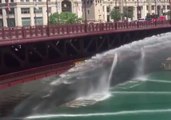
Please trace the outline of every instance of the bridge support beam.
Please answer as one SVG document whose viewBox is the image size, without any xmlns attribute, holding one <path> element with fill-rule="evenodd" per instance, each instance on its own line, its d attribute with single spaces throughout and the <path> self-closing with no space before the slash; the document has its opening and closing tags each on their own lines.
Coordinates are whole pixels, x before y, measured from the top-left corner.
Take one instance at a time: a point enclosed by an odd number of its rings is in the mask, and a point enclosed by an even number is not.
<svg viewBox="0 0 171 120">
<path fill-rule="evenodd" d="M 159 29 L 161 30 L 156 29 L 152 30 L 149 32 L 146 30 L 129 31 L 104 34 L 91 35 L 86 37 L 79 37 L 64 39 L 58 40 L 60 39 L 42 42 L 38 42 L 30 44 L 17 44 L 9 46 L 0 47 L 0 74 L 4 74 L 31 68 L 36 67 L 47 65 L 47 64 L 58 63 L 75 59 L 84 58 L 89 57 L 97 53 L 98 53 L 109 50 L 110 49 L 118 47 L 124 44 L 129 43 L 136 40 L 141 39 L 148 36 L 164 32 L 170 31 L 169 27 L 166 29 Z"/>
</svg>

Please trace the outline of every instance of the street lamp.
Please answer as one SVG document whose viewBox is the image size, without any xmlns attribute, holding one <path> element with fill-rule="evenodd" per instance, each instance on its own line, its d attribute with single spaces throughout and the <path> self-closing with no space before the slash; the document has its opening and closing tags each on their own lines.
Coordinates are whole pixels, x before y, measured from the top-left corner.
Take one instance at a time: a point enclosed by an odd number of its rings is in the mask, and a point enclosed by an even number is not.
<svg viewBox="0 0 171 120">
<path fill-rule="evenodd" d="M 49 36 L 50 35 L 49 30 L 49 6 L 48 1 L 50 0 L 46 0 L 46 4 L 47 14 L 47 29 L 46 33 L 47 31 L 47 36 Z"/>
<path fill-rule="evenodd" d="M 125 0 L 125 6 L 126 18 L 127 23 L 128 21 L 128 12 L 129 8 L 128 10 L 127 0 Z"/>
<path fill-rule="evenodd" d="M 169 12 L 170 16 L 170 25 L 171 23 L 171 0 L 169 0 L 170 10 Z"/>
<path fill-rule="evenodd" d="M 37 24 L 37 18 L 36 14 L 38 9 L 39 9 L 37 4 L 37 0 L 34 2 L 35 7 L 34 5 L 34 12 L 35 16 L 34 18 L 35 22 L 34 20 L 35 23 L 35 27 Z"/>
<path fill-rule="evenodd" d="M 85 28 L 85 32 L 87 32 L 87 0 L 83 0 L 84 6 L 85 19 L 84 22 L 85 26 L 84 30 Z"/>
<path fill-rule="evenodd" d="M 140 14 L 142 13 L 140 13 L 141 11 L 140 12 L 141 9 L 139 5 L 139 0 L 137 0 L 137 20 L 141 19 L 140 18 Z"/>
</svg>

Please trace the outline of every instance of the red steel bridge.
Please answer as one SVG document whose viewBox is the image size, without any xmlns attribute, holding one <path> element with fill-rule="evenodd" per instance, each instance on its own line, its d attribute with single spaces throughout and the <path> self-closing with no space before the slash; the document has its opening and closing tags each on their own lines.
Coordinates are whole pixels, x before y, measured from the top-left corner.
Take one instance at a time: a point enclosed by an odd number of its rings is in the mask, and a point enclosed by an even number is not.
<svg viewBox="0 0 171 120">
<path fill-rule="evenodd" d="M 73 66 L 75 62 L 93 55 L 119 46 L 145 37 L 161 33 L 167 32 L 171 30 L 171 21 L 160 21 L 154 22 L 146 21 L 144 22 L 117 22 L 107 23 L 85 24 L 59 25 L 39 26 L 22 27 L 6 28 L 0 28 L 0 89 L 12 86 L 21 83 L 32 80 L 36 80 L 50 75 L 59 74 Z"/>
</svg>

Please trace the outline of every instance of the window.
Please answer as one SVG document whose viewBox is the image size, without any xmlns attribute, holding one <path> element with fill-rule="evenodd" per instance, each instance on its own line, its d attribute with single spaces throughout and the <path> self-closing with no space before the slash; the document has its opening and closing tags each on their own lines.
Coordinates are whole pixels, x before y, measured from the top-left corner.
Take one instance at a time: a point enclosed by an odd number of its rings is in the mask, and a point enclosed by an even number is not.
<svg viewBox="0 0 171 120">
<path fill-rule="evenodd" d="M 89 14 L 90 13 L 88 9 L 87 13 Z"/>
<path fill-rule="evenodd" d="M 35 24 L 38 25 L 43 25 L 43 18 L 41 17 L 36 17 L 34 18 L 35 20 Z"/>
<path fill-rule="evenodd" d="M 8 18 L 7 21 L 8 27 L 15 27 L 15 18 Z"/>
<path fill-rule="evenodd" d="M 2 9 L 0 9 L 0 15 L 2 15 Z"/>
<path fill-rule="evenodd" d="M 37 8 L 39 9 L 34 8 L 34 13 L 42 13 L 42 8 Z"/>
<path fill-rule="evenodd" d="M 167 9 L 165 8 L 167 7 L 163 6 L 163 10 Z"/>
<path fill-rule="evenodd" d="M 30 8 L 21 8 L 21 13 L 24 14 L 29 14 L 30 12 Z"/>
<path fill-rule="evenodd" d="M 107 10 L 107 12 L 110 12 L 110 7 L 108 5 Z"/>
<path fill-rule="evenodd" d="M 29 2 L 29 0 L 21 0 L 21 2 Z M 33 0 L 33 1 L 34 1 L 35 0 Z"/>
<path fill-rule="evenodd" d="M 113 7 L 117 10 L 119 10 L 119 7 Z"/>
<path fill-rule="evenodd" d="M 153 4 L 151 9 L 154 10 L 155 7 L 154 6 Z"/>
<path fill-rule="evenodd" d="M 31 22 L 31 19 L 28 17 L 24 18 L 22 18 L 22 25 L 25 26 L 30 26 Z"/>
<path fill-rule="evenodd" d="M 0 19 L 0 27 L 3 27 L 3 21 L 4 20 Z"/>
<path fill-rule="evenodd" d="M 167 9 L 170 9 L 170 7 L 171 6 L 167 5 Z"/>
<path fill-rule="evenodd" d="M 11 8 L 9 12 L 9 14 L 15 15 L 14 14 L 14 8 Z"/>
<path fill-rule="evenodd" d="M 110 15 L 107 15 L 107 22 L 111 21 L 110 20 Z"/>
<path fill-rule="evenodd" d="M 146 6 L 146 10 L 149 10 L 149 6 Z"/>
<path fill-rule="evenodd" d="M 48 7 L 48 12 L 51 13 L 51 7 Z"/>
</svg>

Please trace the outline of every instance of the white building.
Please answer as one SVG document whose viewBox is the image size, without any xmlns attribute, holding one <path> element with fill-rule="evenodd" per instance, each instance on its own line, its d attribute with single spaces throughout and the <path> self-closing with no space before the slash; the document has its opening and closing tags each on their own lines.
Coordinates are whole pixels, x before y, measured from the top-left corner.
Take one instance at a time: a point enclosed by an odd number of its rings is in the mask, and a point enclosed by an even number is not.
<svg viewBox="0 0 171 120">
<path fill-rule="evenodd" d="M 8 6 L 5 0 L 0 0 L 0 27 L 5 26 L 5 27 L 10 26 L 27 26 L 32 25 L 30 26 L 39 25 L 46 25 L 47 23 L 47 9 L 46 0 L 9 0 L 9 3 L 10 11 L 7 10 Z M 51 13 L 69 11 L 77 14 L 79 16 L 77 17 L 82 17 L 82 5 L 81 0 L 49 0 L 48 2 L 49 12 L 49 16 Z"/>
<path fill-rule="evenodd" d="M 52 13 L 59 12 L 59 13 L 63 11 L 63 12 L 68 11 L 75 13 L 80 17 L 84 19 L 85 15 L 85 11 L 84 7 L 86 6 L 86 10 L 87 20 L 91 22 L 104 22 L 111 21 L 110 15 L 111 9 L 116 8 L 123 12 L 123 9 L 127 8 L 129 11 L 129 8 L 133 8 L 133 20 L 137 20 L 137 14 L 140 18 L 145 18 L 147 14 L 147 13 L 152 14 L 156 14 L 161 15 L 164 13 L 168 12 L 170 8 L 169 0 L 48 0 L 48 7 L 49 15 Z M 23 26 L 46 25 L 47 23 L 47 6 L 46 4 L 47 0 L 0 0 L 0 27 L 5 26 L 5 27 L 10 26 Z M 6 1 L 10 1 L 9 2 L 10 11 L 8 13 L 7 10 L 6 10 L 8 6 Z M 137 9 L 140 13 L 138 14 L 137 13 Z M 138 5 L 139 6 L 139 10 L 138 9 Z"/>
<path fill-rule="evenodd" d="M 98 21 L 104 22 L 111 21 L 110 14 L 111 10 L 114 8 L 119 9 L 123 14 L 123 10 L 124 8 L 129 10 L 129 8 L 133 7 L 133 20 L 137 20 L 137 18 L 141 19 L 145 19 L 147 13 L 152 14 L 150 15 L 155 14 L 162 15 L 170 10 L 170 5 L 169 0 L 87 0 L 86 6 L 87 6 L 86 12 L 87 14 L 87 18 L 91 23 L 91 21 L 96 22 L 100 22 Z M 85 4 L 86 3 L 83 3 L 83 7 Z M 84 8 L 83 10 L 83 15 L 84 13 Z M 139 11 L 138 15 L 137 12 L 137 11 Z M 83 16 L 84 18 L 84 15 Z M 140 17 L 137 17 L 138 16 Z"/>
</svg>

